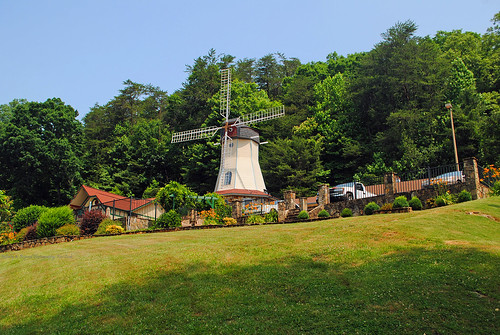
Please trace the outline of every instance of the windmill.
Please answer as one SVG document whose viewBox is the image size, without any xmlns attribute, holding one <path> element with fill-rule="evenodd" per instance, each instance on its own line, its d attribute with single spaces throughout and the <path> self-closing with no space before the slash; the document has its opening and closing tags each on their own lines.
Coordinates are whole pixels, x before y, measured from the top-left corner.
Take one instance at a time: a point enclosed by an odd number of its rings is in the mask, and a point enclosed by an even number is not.
<svg viewBox="0 0 500 335">
<path fill-rule="evenodd" d="M 179 132 L 172 135 L 171 143 L 176 143 L 213 137 L 219 131 L 221 136 L 221 151 L 220 166 L 215 191 L 220 194 L 230 194 L 230 192 L 249 195 L 253 193 L 261 196 L 267 194 L 258 159 L 258 150 L 260 143 L 259 134 L 247 125 L 274 119 L 285 115 L 284 106 L 276 107 L 245 115 L 234 119 L 230 119 L 231 73 L 231 68 L 221 70 L 220 114 L 224 119 L 223 126 L 214 126 Z"/>
</svg>

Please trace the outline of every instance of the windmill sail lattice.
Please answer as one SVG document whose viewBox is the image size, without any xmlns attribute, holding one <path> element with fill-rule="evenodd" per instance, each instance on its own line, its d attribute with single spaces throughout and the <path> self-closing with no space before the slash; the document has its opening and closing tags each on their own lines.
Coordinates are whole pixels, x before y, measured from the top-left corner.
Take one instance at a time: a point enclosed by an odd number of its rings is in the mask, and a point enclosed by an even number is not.
<svg viewBox="0 0 500 335">
<path fill-rule="evenodd" d="M 221 156 L 219 174 L 215 191 L 220 191 L 230 189 L 239 189 L 265 191 L 265 187 L 258 159 L 259 136 L 257 132 L 248 127 L 248 125 L 273 119 L 283 116 L 285 113 L 284 106 L 276 107 L 245 115 L 232 120 L 229 119 L 230 111 L 231 89 L 231 69 L 223 69 L 221 73 L 220 106 L 220 114 L 224 119 L 224 124 L 220 127 L 215 126 L 179 132 L 172 135 L 172 143 L 176 143 L 213 137 L 216 133 L 221 132 Z"/>
</svg>

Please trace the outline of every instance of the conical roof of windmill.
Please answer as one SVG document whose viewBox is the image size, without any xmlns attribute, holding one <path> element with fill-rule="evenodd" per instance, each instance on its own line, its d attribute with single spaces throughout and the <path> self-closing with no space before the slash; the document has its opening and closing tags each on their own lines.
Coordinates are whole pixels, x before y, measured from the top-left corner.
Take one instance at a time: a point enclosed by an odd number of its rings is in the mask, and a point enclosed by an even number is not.
<svg viewBox="0 0 500 335">
<path fill-rule="evenodd" d="M 260 144 L 260 138 L 259 133 L 255 130 L 245 125 L 238 125 L 230 122 L 231 120 L 228 122 L 227 135 L 231 138 L 248 139 Z M 220 130 L 221 136 L 224 136 L 225 129 L 224 128 Z"/>
</svg>

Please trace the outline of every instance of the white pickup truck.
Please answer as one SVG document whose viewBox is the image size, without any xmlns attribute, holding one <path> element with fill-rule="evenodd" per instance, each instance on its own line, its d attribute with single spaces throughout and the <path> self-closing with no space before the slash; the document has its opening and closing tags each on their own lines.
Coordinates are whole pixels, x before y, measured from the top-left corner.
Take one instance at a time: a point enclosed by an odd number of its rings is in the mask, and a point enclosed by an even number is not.
<svg viewBox="0 0 500 335">
<path fill-rule="evenodd" d="M 354 182 L 340 184 L 330 189 L 330 202 L 338 201 L 343 200 L 348 200 L 366 198 L 375 196 L 377 195 L 367 191 L 365 187 L 362 183 Z"/>
</svg>

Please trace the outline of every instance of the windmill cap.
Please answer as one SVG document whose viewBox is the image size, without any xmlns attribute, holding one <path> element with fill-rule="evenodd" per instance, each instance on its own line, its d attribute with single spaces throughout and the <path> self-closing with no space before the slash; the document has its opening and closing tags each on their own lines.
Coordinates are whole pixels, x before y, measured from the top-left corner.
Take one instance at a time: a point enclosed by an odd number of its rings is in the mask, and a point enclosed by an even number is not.
<svg viewBox="0 0 500 335">
<path fill-rule="evenodd" d="M 237 126 L 231 126 L 231 125 L 230 121 L 229 123 L 230 127 L 235 127 L 236 129 L 232 131 L 228 129 L 229 135 L 232 138 L 248 139 L 260 144 L 260 138 L 259 133 L 255 130 L 245 125 L 240 126 L 236 125 Z M 225 134 L 224 133 L 224 129 L 221 129 L 221 135 Z"/>
</svg>

